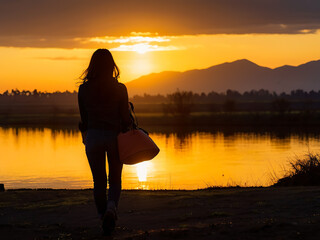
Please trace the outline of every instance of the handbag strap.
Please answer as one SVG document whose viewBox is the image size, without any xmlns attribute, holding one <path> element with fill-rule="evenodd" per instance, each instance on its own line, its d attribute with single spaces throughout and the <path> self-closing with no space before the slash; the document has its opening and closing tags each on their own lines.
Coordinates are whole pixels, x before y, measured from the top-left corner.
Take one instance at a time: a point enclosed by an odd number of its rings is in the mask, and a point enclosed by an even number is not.
<svg viewBox="0 0 320 240">
<path fill-rule="evenodd" d="M 139 129 L 143 131 L 146 135 L 149 135 L 149 133 L 145 130 L 139 127 L 138 126 L 138 120 L 135 114 L 134 107 L 132 102 L 129 102 L 130 110 L 130 116 L 133 122 L 133 129 Z"/>
<path fill-rule="evenodd" d="M 130 113 L 130 118 L 131 118 L 133 123 L 132 126 L 133 124 L 133 129 L 138 129 L 138 121 L 135 114 L 134 109 L 133 103 L 131 102 L 129 102 L 130 109 L 129 107 Z"/>
</svg>

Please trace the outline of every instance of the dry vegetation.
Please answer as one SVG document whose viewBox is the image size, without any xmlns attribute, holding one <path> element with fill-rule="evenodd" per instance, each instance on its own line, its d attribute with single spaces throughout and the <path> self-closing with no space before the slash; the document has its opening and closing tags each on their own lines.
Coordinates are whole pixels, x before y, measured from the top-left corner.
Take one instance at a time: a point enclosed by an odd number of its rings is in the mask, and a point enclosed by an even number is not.
<svg viewBox="0 0 320 240">
<path fill-rule="evenodd" d="M 282 178 L 278 179 L 274 186 L 319 186 L 320 184 L 320 155 L 318 154 L 309 153 L 305 157 L 301 159 L 297 158 L 296 160 L 290 162 L 290 168 L 287 172 L 285 176 Z"/>
</svg>

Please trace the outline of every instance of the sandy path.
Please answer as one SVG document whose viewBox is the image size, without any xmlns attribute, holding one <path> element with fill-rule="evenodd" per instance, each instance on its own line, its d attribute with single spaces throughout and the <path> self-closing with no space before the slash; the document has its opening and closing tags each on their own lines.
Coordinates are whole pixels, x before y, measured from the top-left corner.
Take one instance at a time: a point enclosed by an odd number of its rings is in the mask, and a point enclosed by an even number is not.
<svg viewBox="0 0 320 240">
<path fill-rule="evenodd" d="M 297 187 L 295 188 L 250 188 L 190 191 L 123 191 L 120 205 L 118 226 L 113 237 L 102 237 L 99 218 L 98 220 L 92 197 L 92 190 L 33 190 L 0 192 L 0 240 L 13 239 L 316 239 L 320 239 L 320 187 Z"/>
</svg>

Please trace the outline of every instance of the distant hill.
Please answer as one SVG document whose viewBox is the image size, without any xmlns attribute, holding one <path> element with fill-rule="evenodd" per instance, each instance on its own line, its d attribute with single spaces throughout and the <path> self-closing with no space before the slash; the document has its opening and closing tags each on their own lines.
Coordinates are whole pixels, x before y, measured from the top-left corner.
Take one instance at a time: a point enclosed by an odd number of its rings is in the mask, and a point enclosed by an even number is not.
<svg viewBox="0 0 320 240">
<path fill-rule="evenodd" d="M 168 71 L 159 73 L 155 73 L 143 76 L 135 80 L 126 83 L 130 95 L 141 94 L 145 93 L 152 94 L 164 94 L 173 92 L 177 90 L 186 90 L 200 93 L 203 92 L 207 93 L 212 91 L 219 92 L 223 92 L 229 89 L 236 90 L 240 92 L 263 89 L 274 91 L 278 93 L 283 92 L 290 92 L 291 90 L 302 89 L 306 91 L 314 90 L 316 91 L 320 90 L 320 60 L 310 62 L 297 66 L 289 66 L 287 65 L 273 69 L 260 66 L 246 59 L 243 59 L 232 62 L 228 62 L 210 67 L 206 69 L 192 70 L 181 72 Z"/>
</svg>

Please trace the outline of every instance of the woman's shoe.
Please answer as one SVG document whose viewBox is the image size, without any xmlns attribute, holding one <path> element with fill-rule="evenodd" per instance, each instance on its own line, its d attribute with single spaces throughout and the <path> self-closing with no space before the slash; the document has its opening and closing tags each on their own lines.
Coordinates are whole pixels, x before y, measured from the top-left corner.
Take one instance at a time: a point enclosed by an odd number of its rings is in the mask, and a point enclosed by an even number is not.
<svg viewBox="0 0 320 240">
<path fill-rule="evenodd" d="M 105 235 L 109 236 L 110 235 L 114 232 L 116 223 L 116 216 L 114 212 L 112 211 L 107 211 L 104 216 L 103 218 L 102 227 Z"/>
</svg>

